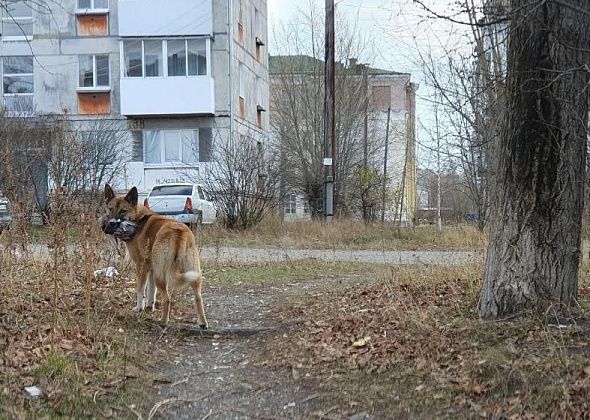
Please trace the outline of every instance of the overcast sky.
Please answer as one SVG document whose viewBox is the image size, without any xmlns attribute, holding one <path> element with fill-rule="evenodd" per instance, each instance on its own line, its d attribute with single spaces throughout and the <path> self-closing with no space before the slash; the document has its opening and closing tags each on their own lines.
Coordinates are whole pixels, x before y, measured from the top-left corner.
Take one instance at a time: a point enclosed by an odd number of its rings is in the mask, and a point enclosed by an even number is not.
<svg viewBox="0 0 590 420">
<path fill-rule="evenodd" d="M 373 65 L 384 69 L 410 73 L 413 81 L 420 84 L 417 96 L 418 138 L 425 142 L 427 135 L 420 128 L 420 122 L 429 127 L 429 102 L 432 92 L 424 83 L 419 57 L 418 50 L 424 52 L 430 49 L 437 55 L 443 50 L 442 46 L 450 45 L 456 47 L 464 42 L 459 35 L 452 36 L 449 34 L 461 32 L 465 28 L 441 19 L 426 18 L 427 14 L 423 9 L 415 5 L 412 0 L 336 0 L 336 14 L 344 17 L 349 24 L 356 24 L 377 43 Z M 282 24 L 290 24 L 297 19 L 301 9 L 307 11 L 313 6 L 319 13 L 323 13 L 325 0 L 268 0 L 269 33 L 273 34 L 273 29 Z M 452 14 L 449 4 L 450 0 L 425 0 L 430 7 L 443 14 Z M 272 55 L 282 53 L 273 42 L 272 35 L 269 35 L 269 50 Z"/>
<path fill-rule="evenodd" d="M 426 13 L 419 7 L 413 4 L 412 0 L 336 0 L 336 6 L 337 14 L 344 17 L 349 24 L 355 24 L 364 32 L 370 35 L 378 44 L 374 65 L 397 71 L 415 73 L 419 71 L 416 45 L 425 50 L 429 44 L 436 48 L 438 43 L 447 43 L 449 36 L 449 32 L 457 28 L 448 22 L 435 19 L 425 19 Z M 279 25 L 292 23 L 300 13 L 300 9 L 307 12 L 312 6 L 322 13 L 325 0 L 268 0 L 269 33 Z M 429 5 L 444 13 L 448 11 L 448 0 L 429 0 Z M 271 35 L 269 42 L 269 49 L 272 54 L 282 53 L 273 44 Z M 420 74 L 416 74 L 417 79 L 421 79 Z"/>
</svg>

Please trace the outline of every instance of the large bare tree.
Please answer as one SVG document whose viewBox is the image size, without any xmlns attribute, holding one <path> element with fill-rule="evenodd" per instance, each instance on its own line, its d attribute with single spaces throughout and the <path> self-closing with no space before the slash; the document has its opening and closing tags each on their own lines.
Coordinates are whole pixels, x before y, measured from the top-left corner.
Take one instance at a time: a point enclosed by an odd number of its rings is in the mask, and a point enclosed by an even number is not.
<svg viewBox="0 0 590 420">
<path fill-rule="evenodd" d="M 445 137 L 447 158 L 457 161 L 465 180 L 465 191 L 478 214 L 478 227 L 483 230 L 488 220 L 490 207 L 493 200 L 494 170 L 501 117 L 503 112 L 504 100 L 506 57 L 504 53 L 506 36 L 505 9 L 500 1 L 476 0 L 460 0 L 455 4 L 460 8 L 461 26 L 459 46 L 452 44 L 442 44 L 420 53 L 420 60 L 427 82 L 436 92 L 430 100 L 438 116 L 436 123 L 437 138 Z M 469 40 L 467 49 L 464 40 Z M 435 55 L 434 49 L 440 50 Z"/>
<path fill-rule="evenodd" d="M 284 25 L 277 29 L 274 36 L 276 44 L 284 55 L 271 58 L 271 73 L 272 78 L 271 95 L 272 130 L 280 143 L 284 187 L 304 192 L 309 200 L 312 212 L 318 212 L 321 208 L 324 181 L 323 152 L 323 109 L 324 105 L 323 20 L 315 16 L 311 7 L 308 15 L 301 14 L 297 25 Z M 363 196 L 351 190 L 362 163 L 366 153 L 370 159 L 383 145 L 383 138 L 369 135 L 367 154 L 364 145 L 364 121 L 368 98 L 366 76 L 367 67 L 357 64 L 356 58 L 370 59 L 373 55 L 370 42 L 358 31 L 339 19 L 337 24 L 336 45 L 336 112 L 335 193 L 336 211 L 345 212 L 350 208 L 349 198 Z"/>
<path fill-rule="evenodd" d="M 479 314 L 485 318 L 498 318 L 551 303 L 569 305 L 577 297 L 577 282 L 581 248 L 581 230 L 588 117 L 588 84 L 590 80 L 590 2 L 586 0 L 513 0 L 508 59 L 507 110 L 501 131 L 497 179 L 498 185 L 497 202 L 494 208 Z"/>
</svg>

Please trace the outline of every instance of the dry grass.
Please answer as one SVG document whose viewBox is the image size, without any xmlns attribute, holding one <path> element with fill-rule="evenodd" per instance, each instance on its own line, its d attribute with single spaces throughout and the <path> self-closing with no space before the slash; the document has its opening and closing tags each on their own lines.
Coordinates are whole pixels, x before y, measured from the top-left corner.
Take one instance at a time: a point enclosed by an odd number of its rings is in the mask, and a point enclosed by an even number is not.
<svg viewBox="0 0 590 420">
<path fill-rule="evenodd" d="M 377 264 L 350 262 L 328 262 L 309 259 L 302 261 L 290 261 L 266 263 L 228 263 L 213 265 L 204 260 L 204 274 L 208 285 L 223 286 L 254 286 L 265 287 L 306 281 L 312 279 L 320 281 L 332 279 L 341 279 L 347 276 L 356 276 L 372 274 L 380 274 L 387 269 L 383 264 Z"/>
<path fill-rule="evenodd" d="M 430 249 L 483 251 L 488 238 L 473 225 L 446 226 L 439 232 L 435 226 L 423 226 L 412 228 L 399 228 L 389 224 L 366 224 L 361 221 L 337 219 L 331 224 L 315 220 L 284 223 L 277 217 L 270 217 L 249 231 L 229 231 L 219 226 L 206 226 L 203 230 L 203 246 L 232 246 L 319 249 L 358 249 L 401 250 Z"/>
<path fill-rule="evenodd" d="M 22 247 L 30 242 L 28 227 L 16 225 L 3 234 L 0 252 L 0 363 L 0 418 L 108 417 L 128 417 L 131 412 L 127 406 L 132 394 L 139 392 L 141 383 L 137 378 L 149 377 L 140 361 L 145 350 L 133 333 L 137 319 L 129 313 L 133 283 L 129 278 L 131 271 L 126 269 L 119 278 L 93 277 L 94 269 L 114 265 L 113 256 L 109 254 L 105 235 L 99 232 L 95 220 L 82 217 L 57 219 L 44 231 L 50 247 L 49 258 L 40 259 Z M 67 238 L 66 232 L 75 224 L 85 227 L 77 237 L 75 244 Z M 43 393 L 41 398 L 31 398 L 23 389 L 29 386 L 37 386 Z M 66 253 L 66 242 L 70 247 Z"/>
<path fill-rule="evenodd" d="M 324 391 L 338 396 L 340 406 L 348 406 L 351 414 L 357 410 L 356 406 L 369 407 L 377 417 L 456 418 L 488 417 L 493 418 L 578 418 L 590 412 L 588 398 L 590 387 L 589 335 L 590 318 L 588 314 L 590 291 L 585 280 L 581 288 L 581 308 L 558 316 L 552 307 L 544 313 L 529 313 L 520 320 L 489 322 L 479 320 L 474 310 L 479 292 L 480 267 L 458 268 L 395 268 L 376 282 L 297 300 L 286 305 L 281 312 L 286 319 L 309 319 L 304 324 L 270 343 L 264 354 L 272 354 L 273 358 L 262 363 L 285 368 L 303 382 L 322 382 Z"/>
<path fill-rule="evenodd" d="M 590 324 L 590 266 L 583 266 L 580 307 L 564 315 L 551 310 L 518 320 L 498 322 L 481 322 L 474 312 L 480 285 L 481 267 L 433 268 L 404 268 L 315 261 L 304 264 L 280 263 L 204 267 L 210 283 L 220 286 L 264 286 L 318 278 L 342 278 L 352 273 L 368 280 L 361 286 L 349 286 L 339 281 L 337 289 L 323 288 L 306 297 L 296 296 L 281 308 L 280 317 L 309 320 L 283 335 L 259 344 L 263 364 L 288 369 L 287 373 L 334 397 L 334 403 L 355 413 L 358 407 L 368 408 L 378 417 L 504 417 L 508 418 L 579 417 L 590 411 L 587 396 L 590 392 L 589 330 Z M 154 380 L 146 360 L 157 360 L 149 343 L 162 333 L 152 317 L 129 313 L 134 300 L 132 268 L 124 268 L 119 279 L 93 278 L 94 269 L 115 264 L 104 237 L 91 218 L 64 216 L 43 230 L 43 241 L 50 246 L 49 259 L 38 261 L 20 247 L 31 242 L 28 226 L 18 225 L 3 235 L 0 265 L 0 418 L 135 417 L 132 403 Z M 314 222 L 260 227 L 249 233 L 234 233 L 207 227 L 205 244 L 317 247 L 349 247 L 389 249 L 416 247 L 481 249 L 486 238 L 467 227 L 445 231 L 438 237 L 428 228 L 384 230 L 379 226 L 340 222 L 327 226 Z M 35 384 L 45 393 L 39 400 L 28 397 L 22 389 Z M 186 316 L 190 311 L 185 301 L 174 308 L 178 317 Z"/>
</svg>

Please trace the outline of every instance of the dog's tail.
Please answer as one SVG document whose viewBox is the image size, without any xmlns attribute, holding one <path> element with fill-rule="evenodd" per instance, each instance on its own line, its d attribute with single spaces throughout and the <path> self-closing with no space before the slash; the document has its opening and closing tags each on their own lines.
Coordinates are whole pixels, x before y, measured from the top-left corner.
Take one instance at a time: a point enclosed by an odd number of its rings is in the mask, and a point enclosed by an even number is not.
<svg viewBox="0 0 590 420">
<path fill-rule="evenodd" d="M 192 270 L 182 273 L 174 274 L 173 277 L 175 287 L 180 287 L 189 285 L 196 282 L 202 281 L 203 278 L 201 272 Z"/>
</svg>

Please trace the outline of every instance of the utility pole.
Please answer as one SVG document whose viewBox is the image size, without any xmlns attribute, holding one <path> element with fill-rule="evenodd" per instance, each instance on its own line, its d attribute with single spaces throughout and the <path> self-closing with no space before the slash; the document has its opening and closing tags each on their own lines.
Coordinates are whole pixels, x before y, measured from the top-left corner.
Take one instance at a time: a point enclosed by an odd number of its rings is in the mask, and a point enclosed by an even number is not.
<svg viewBox="0 0 590 420">
<path fill-rule="evenodd" d="M 335 31 L 334 27 L 335 11 L 334 0 L 325 0 L 325 82 L 324 115 L 324 160 L 323 160 L 325 175 L 324 206 L 324 214 L 326 222 L 332 222 L 334 207 L 334 179 L 335 173 L 334 169 L 335 141 Z"/>
<path fill-rule="evenodd" d="M 363 146 L 363 164 L 362 175 L 361 179 L 369 180 L 368 175 L 368 114 L 369 104 L 368 71 L 368 66 L 363 66 L 363 93 L 365 97 L 364 110 L 364 134 L 363 138 L 364 142 Z M 366 198 L 363 198 L 363 221 L 367 223 L 369 219 L 368 208 Z M 363 188 L 367 188 L 364 185 Z"/>
<path fill-rule="evenodd" d="M 388 151 L 389 143 L 390 118 L 391 114 L 391 107 L 388 108 L 386 131 L 385 145 L 384 158 L 383 177 L 382 196 L 382 205 L 381 222 L 384 223 L 385 215 L 386 194 L 387 176 Z"/>
</svg>

